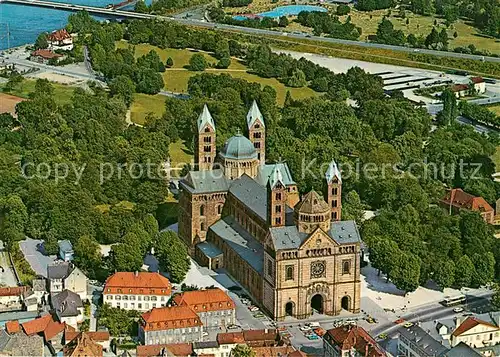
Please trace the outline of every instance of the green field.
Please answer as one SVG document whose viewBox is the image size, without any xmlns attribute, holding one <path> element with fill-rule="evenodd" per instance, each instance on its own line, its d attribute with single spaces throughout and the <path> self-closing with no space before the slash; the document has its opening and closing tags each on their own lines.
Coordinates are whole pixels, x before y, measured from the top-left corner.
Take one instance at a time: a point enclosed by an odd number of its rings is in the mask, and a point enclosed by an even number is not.
<svg viewBox="0 0 500 357">
<path fill-rule="evenodd" d="M 54 94 L 53 98 L 60 104 L 64 104 L 69 103 L 75 87 L 70 86 L 57 83 L 51 83 L 54 89 Z M 6 93 L 23 98 L 29 98 L 29 94 L 35 90 L 35 86 L 36 80 L 32 79 L 27 79 L 25 78 L 22 83 L 10 92 L 4 92 Z M 2 92 L 5 86 L 5 82 L 0 85 Z"/>
<path fill-rule="evenodd" d="M 130 108 L 131 112 L 131 121 L 138 124 L 142 125 L 145 123 L 145 119 L 148 114 L 151 113 L 159 117 L 161 117 L 165 109 L 165 96 L 159 94 L 155 95 L 149 95 L 140 93 L 136 93 L 134 96 L 134 100 Z"/>
<path fill-rule="evenodd" d="M 188 65 L 190 57 L 195 53 L 202 53 L 210 64 L 215 64 L 217 61 L 214 57 L 207 53 L 186 49 L 161 49 L 157 47 L 145 44 L 140 44 L 135 46 L 135 56 L 139 57 L 147 53 L 152 49 L 156 51 L 164 63 L 168 57 L 172 58 L 174 63 L 173 67 L 166 70 L 163 74 L 165 85 L 165 90 L 180 93 L 186 93 L 189 78 L 202 72 L 192 72 L 183 67 Z M 217 74 L 226 73 L 235 78 L 241 78 L 251 82 L 257 82 L 264 86 L 268 85 L 272 87 L 276 90 L 278 103 L 283 104 L 288 89 L 294 99 L 301 99 L 317 95 L 319 94 L 307 87 L 299 88 L 289 88 L 277 80 L 272 78 L 262 78 L 256 75 L 246 72 L 246 66 L 233 57 L 231 65 L 228 69 L 222 69 L 208 68 L 206 72 Z M 132 121 L 140 122 L 144 117 L 140 118 L 133 110 Z M 117 42 L 117 47 L 127 47 L 128 43 L 124 41 Z M 140 102 L 147 99 L 140 98 Z M 155 98 L 151 101 L 157 101 Z M 154 108 L 158 107 L 154 104 Z"/>
<path fill-rule="evenodd" d="M 357 11 L 351 7 L 351 22 L 362 28 L 362 33 L 361 40 L 366 40 L 369 35 L 374 35 L 381 20 L 385 15 L 391 21 L 396 29 L 401 29 L 407 35 L 411 33 L 417 36 L 427 36 L 433 28 L 435 19 L 437 21 L 439 30 L 444 27 L 444 19 L 429 16 L 425 16 L 414 14 L 409 11 L 405 12 L 405 19 L 398 16 L 398 10 L 391 10 L 391 16 L 387 16 L 388 10 L 380 10 L 368 12 Z M 467 46 L 473 43 L 477 49 L 484 50 L 488 50 L 493 53 L 500 54 L 500 43 L 494 39 L 481 36 L 477 30 L 462 20 L 458 20 L 447 29 L 450 41 L 450 48 Z M 452 36 L 456 30 L 458 36 L 456 39 Z M 340 17 L 345 21 L 347 16 Z M 409 19 L 409 25 L 406 24 L 406 19 Z"/>
<path fill-rule="evenodd" d="M 498 116 L 500 116 L 500 104 L 496 104 L 498 105 L 490 106 L 489 105 L 488 109 L 493 112 Z"/>
</svg>

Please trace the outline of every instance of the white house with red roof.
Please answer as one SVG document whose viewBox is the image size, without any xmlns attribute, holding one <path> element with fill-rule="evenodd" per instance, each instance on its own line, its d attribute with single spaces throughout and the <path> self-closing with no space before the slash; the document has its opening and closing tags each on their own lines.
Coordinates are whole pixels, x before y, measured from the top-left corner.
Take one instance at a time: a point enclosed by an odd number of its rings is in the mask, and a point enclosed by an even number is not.
<svg viewBox="0 0 500 357">
<path fill-rule="evenodd" d="M 117 272 L 108 278 L 103 289 L 103 301 L 111 306 L 127 310 L 147 311 L 153 308 L 165 307 L 171 296 L 171 284 L 168 279 L 157 272 Z"/>
<path fill-rule="evenodd" d="M 500 314 L 495 315 L 495 322 L 488 322 L 480 319 L 474 316 L 470 316 L 464 319 L 457 318 L 456 323 L 456 329 L 452 332 L 450 342 L 452 346 L 457 346 L 461 341 L 473 348 L 479 348 L 493 346 L 500 343 Z"/>
<path fill-rule="evenodd" d="M 68 51 L 73 49 L 73 40 L 72 36 L 68 33 L 66 29 L 60 29 L 53 32 L 47 35 L 47 41 L 49 45 L 49 50 L 61 50 Z"/>
<path fill-rule="evenodd" d="M 473 86 L 476 93 L 481 94 L 485 93 L 486 89 L 486 84 L 483 78 L 481 77 L 472 77 L 470 78 Z"/>
</svg>

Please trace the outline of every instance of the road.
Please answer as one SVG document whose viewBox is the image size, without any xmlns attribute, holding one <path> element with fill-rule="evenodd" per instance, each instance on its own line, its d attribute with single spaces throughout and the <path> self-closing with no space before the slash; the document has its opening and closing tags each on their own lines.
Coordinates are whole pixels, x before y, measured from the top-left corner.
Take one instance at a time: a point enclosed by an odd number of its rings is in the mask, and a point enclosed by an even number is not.
<svg viewBox="0 0 500 357">
<path fill-rule="evenodd" d="M 441 305 L 436 303 L 422 308 L 402 316 L 400 317 L 406 321 L 415 323 L 421 321 L 428 321 L 453 317 L 458 314 L 453 312 L 454 307 L 444 307 Z M 381 325 L 371 330 L 370 334 L 375 337 L 383 333 L 388 335 L 389 337 L 393 337 L 401 326 L 393 323 L 392 321 Z M 476 309 L 488 305 L 489 303 L 487 299 L 492 296 L 491 292 L 481 296 L 469 297 L 468 296 L 467 309 Z"/>
<path fill-rule="evenodd" d="M 497 103 L 500 103 L 500 96 L 493 96 L 495 97 L 481 98 L 469 100 L 467 102 L 471 104 L 486 105 Z M 427 104 L 426 107 L 430 115 L 435 115 L 443 109 L 443 104 Z"/>
<path fill-rule="evenodd" d="M 184 25 L 211 28 L 234 32 L 241 32 L 256 35 L 278 36 L 282 35 L 292 39 L 297 39 L 329 43 L 360 46 L 361 47 L 392 50 L 409 53 L 428 54 L 443 57 L 450 57 L 464 59 L 468 59 L 500 63 L 500 58 L 496 57 L 482 56 L 476 55 L 426 49 L 415 49 L 406 47 L 364 42 L 360 41 L 346 40 L 316 36 L 300 33 L 290 33 L 286 34 L 271 30 L 251 28 L 222 24 L 208 22 L 190 18 L 180 18 L 148 14 L 137 13 L 135 12 L 89 6 L 70 4 L 39 0 L 0 0 L 1 2 L 12 3 L 21 5 L 41 7 L 57 9 L 75 12 L 76 11 L 85 10 L 91 13 L 106 16 L 141 19 L 156 19 L 168 21 L 175 21 Z"/>
</svg>

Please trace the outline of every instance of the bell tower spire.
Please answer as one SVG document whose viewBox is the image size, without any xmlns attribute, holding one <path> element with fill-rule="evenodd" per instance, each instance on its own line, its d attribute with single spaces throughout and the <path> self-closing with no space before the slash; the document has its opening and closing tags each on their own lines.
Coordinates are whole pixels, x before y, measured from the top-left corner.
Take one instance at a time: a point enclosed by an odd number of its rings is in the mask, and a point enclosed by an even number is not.
<svg viewBox="0 0 500 357">
<path fill-rule="evenodd" d="M 287 196 L 286 188 L 283 183 L 283 179 L 281 173 L 277 167 L 275 166 L 269 178 L 267 185 L 267 222 L 270 227 L 279 227 L 285 225 L 285 219 Z"/>
<path fill-rule="evenodd" d="M 332 160 L 325 175 L 326 183 L 326 191 L 325 198 L 331 210 L 331 221 L 341 221 L 341 210 L 342 206 L 341 197 L 342 182 L 340 170 L 338 169 L 337 165 L 334 160 Z"/>
<path fill-rule="evenodd" d="M 249 135 L 249 139 L 253 144 L 257 152 L 257 156 L 259 160 L 261 165 L 265 163 L 265 125 L 264 120 L 256 101 L 254 100 L 249 111 L 247 115 L 247 123 Z"/>
<path fill-rule="evenodd" d="M 195 162 L 198 166 L 198 170 L 211 170 L 216 156 L 216 131 L 215 124 L 206 104 L 205 104 L 201 113 L 197 121 L 197 126 L 198 132 L 196 137 Z"/>
</svg>

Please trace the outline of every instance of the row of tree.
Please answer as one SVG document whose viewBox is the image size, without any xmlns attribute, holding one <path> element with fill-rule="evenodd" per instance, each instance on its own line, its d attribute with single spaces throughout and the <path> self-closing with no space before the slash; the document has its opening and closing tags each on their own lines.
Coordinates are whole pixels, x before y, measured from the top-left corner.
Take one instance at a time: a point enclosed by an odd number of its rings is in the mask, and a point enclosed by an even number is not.
<svg viewBox="0 0 500 357">
<path fill-rule="evenodd" d="M 463 115 L 471 120 L 475 123 L 485 124 L 493 127 L 500 128 L 500 116 L 498 116 L 487 108 L 476 104 L 465 102 L 467 101 L 461 101 L 459 105 L 459 109 Z"/>
<path fill-rule="evenodd" d="M 337 16 L 325 12 L 311 11 L 313 12 L 303 11 L 298 14 L 297 21 L 304 26 L 313 28 L 314 35 L 319 36 L 326 33 L 329 37 L 352 40 L 358 40 L 362 32 L 361 28 L 352 24 L 349 16 L 343 24 Z"/>
</svg>

